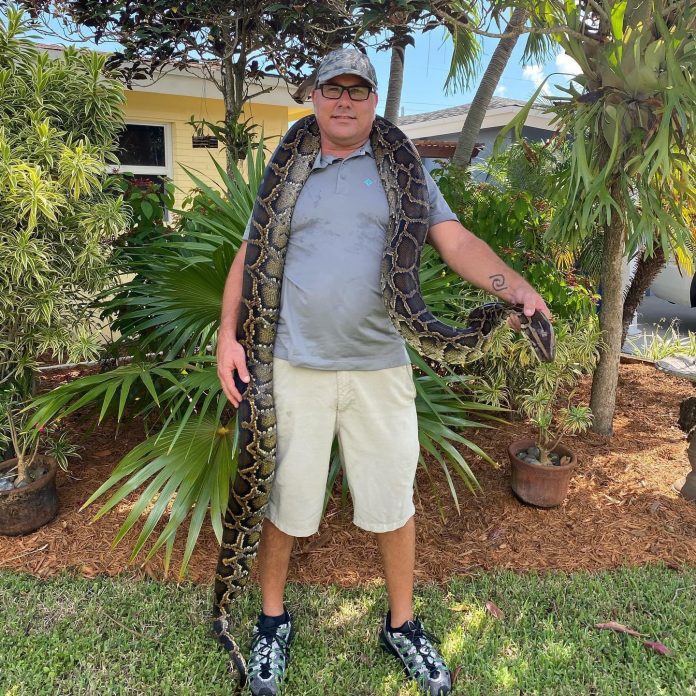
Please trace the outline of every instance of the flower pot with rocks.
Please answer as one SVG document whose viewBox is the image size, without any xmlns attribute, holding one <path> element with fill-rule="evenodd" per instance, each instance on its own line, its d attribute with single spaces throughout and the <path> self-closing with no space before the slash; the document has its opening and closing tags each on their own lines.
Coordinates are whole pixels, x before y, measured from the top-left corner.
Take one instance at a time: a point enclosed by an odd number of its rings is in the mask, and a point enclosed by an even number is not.
<svg viewBox="0 0 696 696">
<path fill-rule="evenodd" d="M 592 414 L 588 406 L 576 402 L 574 389 L 583 376 L 591 373 L 597 360 L 597 333 L 588 325 L 583 336 L 581 330 L 570 330 L 566 326 L 556 333 L 556 357 L 552 363 L 540 363 L 528 369 L 526 375 L 527 382 L 517 395 L 518 411 L 537 429 L 534 438 L 512 443 L 509 448 L 512 489 L 521 500 L 542 507 L 553 507 L 561 504 L 567 495 L 569 484 L 576 466 L 576 458 L 573 452 L 560 442 L 565 436 L 582 434 L 592 423 Z"/>
<path fill-rule="evenodd" d="M 548 453 L 548 463 L 541 464 L 542 450 L 531 440 L 520 440 L 510 444 L 508 450 L 511 467 L 511 485 L 514 492 L 522 501 L 540 507 L 554 507 L 560 505 L 566 498 L 570 481 L 576 465 L 575 453 L 559 443 L 553 451 Z"/>
<path fill-rule="evenodd" d="M 540 386 L 536 392 L 527 396 L 521 403 L 522 413 L 538 428 L 537 440 L 523 440 L 512 443 L 508 449 L 511 465 L 511 486 L 516 495 L 525 502 L 542 507 L 553 507 L 561 504 L 565 498 L 576 462 L 575 454 L 559 442 L 566 434 L 581 434 L 591 425 L 592 414 L 588 406 L 571 404 L 573 393 L 567 397 L 567 405 L 559 408 L 556 387 L 547 392 Z"/>
<path fill-rule="evenodd" d="M 49 427 L 31 427 L 24 407 L 31 401 L 31 387 L 17 379 L 15 383 L 0 390 L 0 437 L 6 429 L 9 434 L 9 439 L 14 457 L 0 462 L 0 535 L 12 536 L 30 533 L 52 520 L 58 511 L 58 502 L 56 488 L 56 474 L 58 466 L 66 470 L 69 457 L 77 457 L 75 446 L 69 443 L 64 432 L 60 432 L 57 423 Z"/>
<path fill-rule="evenodd" d="M 58 502 L 55 479 L 58 466 L 56 460 L 50 457 L 37 456 L 28 470 L 26 479 L 20 479 L 18 472 L 18 462 L 16 458 L 0 463 L 0 534 L 10 536 L 25 534 L 32 532 L 51 521 L 56 515 L 58 508 Z"/>
</svg>

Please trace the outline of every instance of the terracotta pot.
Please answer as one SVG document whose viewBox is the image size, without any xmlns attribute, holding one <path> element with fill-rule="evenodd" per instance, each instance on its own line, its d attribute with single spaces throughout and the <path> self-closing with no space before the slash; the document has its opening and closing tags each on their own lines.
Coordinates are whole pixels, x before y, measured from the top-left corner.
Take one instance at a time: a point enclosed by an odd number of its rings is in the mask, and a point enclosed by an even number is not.
<svg viewBox="0 0 696 696">
<path fill-rule="evenodd" d="M 57 469 L 57 464 L 55 460 L 49 457 L 37 456 L 36 462 L 46 467 L 48 471 L 44 476 L 23 488 L 6 491 L 0 491 L 0 535 L 13 536 L 30 533 L 54 519 L 58 509 L 58 501 L 55 481 Z M 0 463 L 0 476 L 17 464 L 16 458 Z"/>
<path fill-rule="evenodd" d="M 566 497 L 569 485 L 576 463 L 575 455 L 571 450 L 559 444 L 553 451 L 562 456 L 568 456 L 572 459 L 569 464 L 558 466 L 551 466 L 530 464 L 518 458 L 517 453 L 535 445 L 532 440 L 521 440 L 509 444 L 508 451 L 511 464 L 511 483 L 513 492 L 522 500 L 533 505 L 546 508 L 560 505 Z"/>
</svg>

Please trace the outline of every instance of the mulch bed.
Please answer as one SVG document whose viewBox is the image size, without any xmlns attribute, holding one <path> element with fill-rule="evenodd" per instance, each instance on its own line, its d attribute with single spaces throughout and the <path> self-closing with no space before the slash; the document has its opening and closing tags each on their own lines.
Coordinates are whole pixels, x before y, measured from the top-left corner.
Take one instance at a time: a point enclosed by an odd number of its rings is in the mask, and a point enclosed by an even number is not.
<svg viewBox="0 0 696 696">
<path fill-rule="evenodd" d="M 696 504 L 685 501 L 670 486 L 689 471 L 684 434 L 677 427 L 679 402 L 696 391 L 690 382 L 661 373 L 650 365 L 622 364 L 612 440 L 591 433 L 564 441 L 576 451 L 579 463 L 566 502 L 556 509 L 542 510 L 520 503 L 510 491 L 506 447 L 510 441 L 531 435 L 528 425 L 516 421 L 495 430 L 482 429 L 465 433 L 499 462 L 494 466 L 464 453 L 484 490 L 473 496 L 459 480 L 455 482 L 462 513 L 457 516 L 445 478 L 435 461 L 428 465 L 432 481 L 420 470 L 417 504 L 417 580 L 445 581 L 453 575 L 503 568 L 524 571 L 611 569 L 620 566 L 662 562 L 675 569 L 685 564 L 696 565 Z M 57 519 L 39 531 L 21 538 L 0 537 L 0 568 L 28 572 L 44 578 L 66 570 L 82 576 L 114 575 L 127 571 L 158 579 L 164 578 L 162 554 L 145 563 L 128 564 L 134 536 L 127 537 L 115 550 L 109 547 L 130 508 L 125 502 L 97 523 L 88 523 L 97 506 L 81 513 L 80 506 L 108 476 L 119 459 L 143 437 L 142 423 L 134 421 L 117 426 L 111 421 L 94 431 L 89 423 L 73 417 L 72 425 L 82 435 L 83 455 L 67 474 L 59 471 L 58 484 L 61 507 Z M 381 580 L 381 568 L 374 536 L 354 527 L 337 494 L 316 536 L 296 542 L 289 579 L 305 583 L 333 583 L 349 586 Z M 208 584 L 213 577 L 218 550 L 212 530 L 206 528 L 194 554 L 187 579 Z M 175 578 L 185 539 L 184 533 L 177 543 L 169 578 Z M 73 378 L 78 372 L 50 376 L 54 382 Z M 589 398 L 588 380 L 582 386 L 580 397 Z"/>
</svg>

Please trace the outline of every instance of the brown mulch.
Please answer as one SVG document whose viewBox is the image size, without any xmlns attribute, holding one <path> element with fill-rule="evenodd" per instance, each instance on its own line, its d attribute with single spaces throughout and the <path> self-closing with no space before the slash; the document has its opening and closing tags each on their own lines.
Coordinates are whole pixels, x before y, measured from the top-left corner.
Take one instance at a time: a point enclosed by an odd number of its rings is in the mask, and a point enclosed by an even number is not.
<svg viewBox="0 0 696 696">
<path fill-rule="evenodd" d="M 657 562 L 676 568 L 684 564 L 696 565 L 696 504 L 684 500 L 670 486 L 689 471 L 684 434 L 677 427 L 679 401 L 695 393 L 694 384 L 657 371 L 651 365 L 621 365 L 614 436 L 610 439 L 591 434 L 565 440 L 576 452 L 579 463 L 566 502 L 556 509 L 542 510 L 520 503 L 510 491 L 506 447 L 508 442 L 531 435 L 529 427 L 516 421 L 497 430 L 482 429 L 465 433 L 498 462 L 494 467 L 476 457 L 466 456 L 484 491 L 473 496 L 458 479 L 455 483 L 462 510 L 458 517 L 448 490 L 447 482 L 436 461 L 428 465 L 432 481 L 420 470 L 417 502 L 417 580 L 445 581 L 449 576 L 499 568 L 522 570 L 596 570 Z M 82 459 L 72 466 L 69 475 L 59 471 L 58 485 L 61 506 L 57 519 L 39 531 L 21 538 L 0 537 L 0 568 L 24 571 L 43 577 L 66 571 L 91 577 L 101 574 L 114 575 L 127 570 L 158 579 L 164 577 L 161 554 L 146 564 L 127 565 L 134 536 L 129 536 L 115 550 L 109 547 L 130 508 L 124 502 L 98 523 L 88 524 L 97 507 L 81 512 L 78 508 L 108 476 L 118 460 L 143 437 L 142 424 L 136 421 L 116 427 L 110 422 L 96 430 L 76 417 L 73 422 L 83 441 Z M 375 537 L 354 527 L 337 494 L 317 535 L 297 542 L 289 579 L 307 583 L 367 584 L 382 578 Z M 212 530 L 205 528 L 192 560 L 187 578 L 208 584 L 213 576 L 218 548 Z M 174 579 L 185 538 L 178 539 L 170 576 Z M 56 380 L 74 378 L 75 372 L 50 378 Z M 581 395 L 588 398 L 589 382 L 584 383 Z"/>
</svg>

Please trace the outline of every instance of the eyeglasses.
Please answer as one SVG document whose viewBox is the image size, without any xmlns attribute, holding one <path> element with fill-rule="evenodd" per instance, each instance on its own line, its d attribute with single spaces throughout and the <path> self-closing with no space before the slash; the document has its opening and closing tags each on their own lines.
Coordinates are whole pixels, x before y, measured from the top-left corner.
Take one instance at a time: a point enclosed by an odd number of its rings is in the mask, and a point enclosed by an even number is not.
<svg viewBox="0 0 696 696">
<path fill-rule="evenodd" d="M 322 84 L 319 88 L 323 97 L 333 100 L 337 100 L 341 98 L 344 92 L 347 91 L 350 99 L 353 101 L 363 101 L 367 100 L 372 90 L 370 86 L 360 85 L 345 87 L 340 85 L 330 84 Z"/>
</svg>

